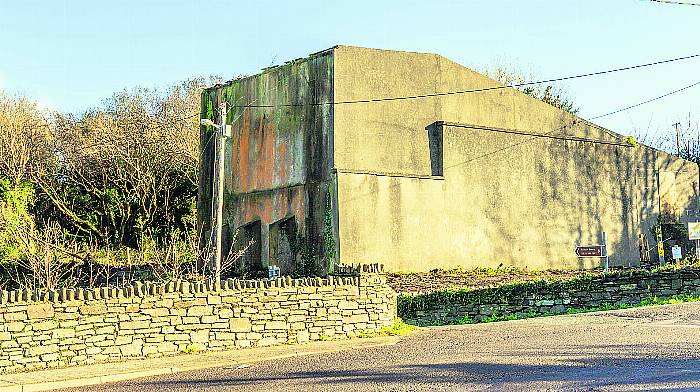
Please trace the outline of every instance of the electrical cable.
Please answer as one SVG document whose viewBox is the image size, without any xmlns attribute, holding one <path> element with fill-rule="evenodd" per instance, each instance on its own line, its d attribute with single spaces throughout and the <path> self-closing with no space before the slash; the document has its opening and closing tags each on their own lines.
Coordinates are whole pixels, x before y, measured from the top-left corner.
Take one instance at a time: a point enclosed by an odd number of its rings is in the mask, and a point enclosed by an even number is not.
<svg viewBox="0 0 700 392">
<path fill-rule="evenodd" d="M 652 2 L 671 4 L 677 5 L 681 5 L 698 6 L 700 6 L 700 3 L 684 2 L 680 1 L 662 0 L 646 0 Z"/>
<path fill-rule="evenodd" d="M 424 98 L 474 93 L 543 84 L 601 75 L 642 68 L 680 61 L 692 59 L 700 57 L 699 53 L 690 55 L 647 63 L 607 70 L 587 73 L 544 80 L 496 86 L 467 90 L 463 90 L 405 96 L 343 101 L 314 103 L 265 105 L 266 104 L 234 105 L 228 107 L 230 108 L 260 108 L 293 107 L 333 105 L 381 102 Z M 196 113 L 174 120 L 174 122 L 180 122 L 200 115 L 200 113 Z M 33 126 L 51 126 L 47 123 L 43 124 L 37 124 Z M 615 113 L 610 113 L 605 115 L 592 118 L 591 120 L 612 114 Z M 155 128 L 160 126 L 156 125 L 148 128 Z M 664 97 L 658 97 L 653 100 L 659 99 Z M 638 106 L 645 103 L 641 103 L 636 105 Z M 693 86 L 689 86 L 685 89 L 692 87 Z"/>
<path fill-rule="evenodd" d="M 656 61 L 648 63 L 594 72 L 543 80 L 473 89 L 434 93 L 422 94 L 407 96 L 377 98 L 371 99 L 351 100 L 331 102 L 310 103 L 296 104 L 283 104 L 269 105 L 265 104 L 251 105 L 238 105 L 230 106 L 230 108 L 264 108 L 287 107 L 314 106 L 368 103 L 403 100 L 456 95 L 522 87 L 540 84 L 544 84 L 569 80 L 590 77 L 654 66 L 674 62 L 692 59 L 700 57 L 700 53 L 691 55 L 670 59 Z"/>
<path fill-rule="evenodd" d="M 597 139 L 593 139 L 573 136 L 557 136 L 550 132 L 541 134 L 520 130 L 481 126 L 476 125 L 444 122 L 443 125 L 449 127 L 472 129 L 482 130 L 492 132 L 508 134 L 512 134 L 526 136 L 532 136 L 538 138 L 545 138 L 569 141 L 575 141 L 596 144 L 617 146 L 626 147 L 633 147 L 628 143 L 624 143 L 617 141 L 610 141 Z"/>
<path fill-rule="evenodd" d="M 589 121 L 615 114 L 624 111 L 655 101 L 685 90 L 696 86 L 700 84 L 700 81 L 692 84 L 684 87 L 656 97 L 624 108 L 611 112 L 605 114 L 590 118 Z"/>
<path fill-rule="evenodd" d="M 699 81 L 687 86 L 672 91 L 648 100 L 597 116 L 590 118 L 590 120 L 578 119 L 573 120 L 570 124 L 565 125 L 548 132 L 541 134 L 520 142 L 509 145 L 488 153 L 470 159 L 444 168 L 446 170 L 478 160 L 498 153 L 517 146 L 545 137 L 574 125 L 581 121 L 590 123 L 589 121 L 605 117 L 622 112 L 669 96 L 688 89 L 698 85 L 700 85 L 700 81 Z"/>
</svg>

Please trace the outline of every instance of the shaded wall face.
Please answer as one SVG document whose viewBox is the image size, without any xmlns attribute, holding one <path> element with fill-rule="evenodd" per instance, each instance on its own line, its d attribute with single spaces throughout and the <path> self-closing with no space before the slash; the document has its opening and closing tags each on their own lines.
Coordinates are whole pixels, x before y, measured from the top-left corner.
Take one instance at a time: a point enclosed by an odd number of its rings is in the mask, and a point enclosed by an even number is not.
<svg viewBox="0 0 700 392">
<path fill-rule="evenodd" d="M 600 262 L 596 259 L 578 259 L 574 252 L 575 245 L 600 243 L 603 231 L 607 233 L 612 264 L 617 265 L 635 264 L 639 261 L 638 234 L 649 231 L 659 212 L 659 196 L 666 193 L 669 204 L 682 209 L 697 196 L 698 167 L 644 147 L 632 148 L 500 133 L 482 129 L 444 127 L 442 136 L 443 176 L 432 176 L 436 166 L 431 160 L 431 143 L 426 126 L 438 120 L 616 142 L 621 138 L 561 111 L 511 89 L 501 90 L 423 99 L 337 106 L 334 114 L 335 162 L 338 169 L 340 244 L 341 261 L 368 260 L 385 263 L 391 270 L 425 270 L 433 268 L 472 267 L 511 265 L 532 268 L 556 268 L 589 267 Z M 455 63 L 435 55 L 340 47 L 335 51 L 335 97 L 336 101 L 423 94 L 497 86 L 494 82 Z M 683 172 L 674 176 L 674 191 L 659 191 L 658 172 L 662 170 Z"/>
<path fill-rule="evenodd" d="M 327 149 L 330 142 L 332 105 L 318 104 L 330 102 L 332 98 L 332 57 L 329 52 L 266 70 L 261 74 L 234 81 L 222 87 L 208 90 L 203 99 L 203 112 L 216 121 L 214 110 L 220 98 L 228 104 L 227 121 L 232 127 L 232 136 L 226 142 L 225 198 L 224 211 L 225 241 L 229 246 L 241 242 L 239 238 L 233 238 L 241 226 L 260 221 L 260 267 L 267 267 L 271 252 L 278 253 L 281 246 L 286 253 L 295 252 L 292 258 L 297 259 L 299 247 L 289 242 L 300 241 L 317 244 L 322 236 L 323 206 L 318 204 L 319 182 L 328 181 L 331 164 Z M 279 236 L 277 232 L 270 236 L 270 225 L 291 219 L 296 224 L 284 226 L 296 228 L 296 233 Z M 203 204 L 211 203 L 211 180 L 200 185 L 200 194 Z M 204 149 L 203 166 L 210 169 L 213 159 L 213 149 Z M 286 255 L 283 273 L 288 273 L 295 266 Z M 204 130 L 202 141 L 211 135 Z M 211 218 L 204 216 L 202 226 Z M 270 243 L 271 239 L 282 243 Z M 201 178 L 208 178 L 205 172 Z"/>
<path fill-rule="evenodd" d="M 685 223 L 698 220 L 698 183 L 696 170 L 698 166 L 691 162 L 681 160 L 663 152 L 657 151 L 657 166 L 659 186 L 659 209 L 663 220 L 667 222 L 674 222 Z"/>
<path fill-rule="evenodd" d="M 656 198 L 658 214 L 658 219 L 651 220 L 644 226 L 649 228 L 640 239 L 645 241 L 644 245 L 648 249 L 646 258 L 654 264 L 658 261 L 658 251 L 652 227 L 661 223 L 664 246 L 667 261 L 672 259 L 671 249 L 675 245 L 681 246 L 683 256 L 695 253 L 695 242 L 688 240 L 687 227 L 688 222 L 695 222 L 700 221 L 698 206 L 698 166 L 694 163 L 678 159 L 664 152 L 656 151 L 658 193 Z M 643 184 L 640 184 L 640 191 L 644 190 Z"/>
</svg>

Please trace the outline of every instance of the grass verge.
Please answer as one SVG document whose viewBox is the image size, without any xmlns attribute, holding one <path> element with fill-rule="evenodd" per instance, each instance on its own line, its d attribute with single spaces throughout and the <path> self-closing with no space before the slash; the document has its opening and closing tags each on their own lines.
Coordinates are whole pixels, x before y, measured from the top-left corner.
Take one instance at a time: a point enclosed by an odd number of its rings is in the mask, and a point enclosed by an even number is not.
<svg viewBox="0 0 700 392">
<path fill-rule="evenodd" d="M 401 318 L 397 317 L 392 325 L 384 327 L 378 332 L 369 330 L 364 330 L 357 333 L 356 337 L 361 338 L 368 338 L 382 336 L 398 336 L 407 335 L 412 333 L 416 331 L 418 327 L 416 326 L 405 323 Z"/>
<path fill-rule="evenodd" d="M 410 334 L 414 332 L 417 328 L 416 326 L 405 323 L 402 319 L 397 317 L 393 325 L 382 328 L 379 333 L 380 335 L 389 336 L 398 336 Z"/>
</svg>

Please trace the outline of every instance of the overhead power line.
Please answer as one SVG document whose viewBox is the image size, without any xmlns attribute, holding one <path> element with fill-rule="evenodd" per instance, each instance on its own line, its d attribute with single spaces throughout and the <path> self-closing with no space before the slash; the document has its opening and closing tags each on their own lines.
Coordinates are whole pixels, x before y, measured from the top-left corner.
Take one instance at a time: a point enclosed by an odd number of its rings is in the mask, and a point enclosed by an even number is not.
<svg viewBox="0 0 700 392">
<path fill-rule="evenodd" d="M 680 5 L 699 6 L 700 6 L 700 3 L 685 2 L 681 1 L 661 0 L 649 0 L 647 1 L 653 2 L 671 4 Z"/>
<path fill-rule="evenodd" d="M 581 78 L 603 75 L 653 66 L 698 58 L 700 57 L 700 53 L 670 59 L 662 60 L 636 65 L 607 70 L 536 81 L 474 89 L 403 96 L 356 100 L 351 100 L 331 102 L 317 102 L 293 104 L 289 103 L 272 105 L 266 104 L 233 105 L 229 108 L 263 108 L 312 106 L 368 103 L 415 99 L 434 97 L 466 94 L 522 87 L 540 84 L 544 84 Z M 187 120 L 200 115 L 199 112 L 173 120 L 173 122 L 178 122 Z M 158 124 L 149 124 L 146 128 L 156 128 L 163 125 Z M 34 124 L 31 126 L 40 126 L 49 127 L 48 123 L 42 124 Z M 595 119 L 615 113 L 610 113 L 602 116 L 598 116 L 591 119 Z M 648 102 L 644 102 L 632 107 L 638 106 Z M 660 99 L 664 97 L 657 97 L 652 100 Z M 692 87 L 692 85 L 684 88 L 685 89 Z M 143 124 L 141 123 L 129 123 L 132 124 Z"/>
<path fill-rule="evenodd" d="M 537 135 L 522 141 L 508 145 L 494 151 L 483 154 L 465 161 L 454 164 L 443 169 L 446 170 L 472 162 L 480 159 L 485 158 L 504 151 L 508 149 L 528 143 L 541 138 L 551 138 L 551 135 L 555 133 L 577 124 L 579 122 L 585 122 L 605 117 L 625 111 L 669 96 L 696 86 L 700 85 L 700 81 L 699 81 L 689 85 L 639 103 L 600 115 L 592 117 L 588 120 L 576 119 L 567 124 L 545 133 Z"/>
<path fill-rule="evenodd" d="M 316 106 L 367 103 L 403 100 L 426 98 L 474 93 L 543 84 L 602 75 L 631 70 L 691 59 L 700 57 L 699 53 L 686 56 L 663 60 L 642 64 L 612 69 L 550 79 L 512 84 L 473 89 L 431 93 L 406 96 L 353 100 L 329 102 L 296 103 L 264 104 L 234 105 L 229 108 L 263 108 Z"/>
<path fill-rule="evenodd" d="M 677 93 L 691 88 L 700 85 L 700 81 L 692 84 L 670 92 L 642 102 L 620 109 L 605 114 L 590 118 L 589 120 L 593 120 L 611 115 L 637 107 L 666 97 Z"/>
<path fill-rule="evenodd" d="M 493 127 L 481 126 L 469 124 L 453 123 L 445 122 L 444 126 L 460 128 L 483 130 L 491 132 L 529 136 L 537 138 L 544 138 L 568 141 L 576 141 L 596 144 L 629 147 L 633 147 L 628 143 L 624 143 L 617 141 L 612 141 L 564 135 L 556 135 L 551 132 L 540 134 L 522 130 Z"/>
</svg>

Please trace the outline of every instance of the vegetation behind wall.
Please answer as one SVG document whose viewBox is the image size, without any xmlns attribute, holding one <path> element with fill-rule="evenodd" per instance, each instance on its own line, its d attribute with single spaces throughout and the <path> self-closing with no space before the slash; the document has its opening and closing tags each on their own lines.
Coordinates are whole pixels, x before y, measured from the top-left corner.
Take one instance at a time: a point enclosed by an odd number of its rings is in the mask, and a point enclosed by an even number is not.
<svg viewBox="0 0 700 392">
<path fill-rule="evenodd" d="M 198 256 L 195 227 L 199 156 L 199 102 L 201 89 L 215 79 L 194 78 L 161 90 L 139 88 L 117 92 L 99 106 L 77 114 L 42 111 L 36 103 L 21 96 L 10 96 L 0 91 L 0 182 L 0 286 L 54 288 L 79 281 L 93 285 L 101 281 L 115 282 L 124 272 L 122 267 L 134 264 L 172 264 L 170 268 L 161 268 L 157 275 L 181 275 Z"/>
</svg>

